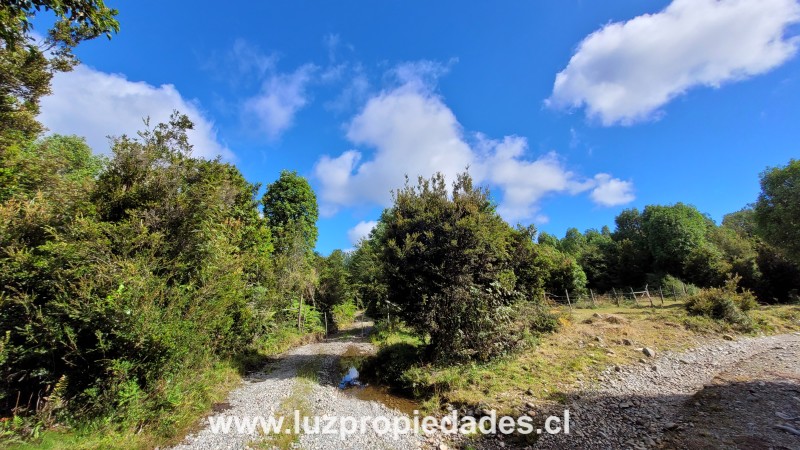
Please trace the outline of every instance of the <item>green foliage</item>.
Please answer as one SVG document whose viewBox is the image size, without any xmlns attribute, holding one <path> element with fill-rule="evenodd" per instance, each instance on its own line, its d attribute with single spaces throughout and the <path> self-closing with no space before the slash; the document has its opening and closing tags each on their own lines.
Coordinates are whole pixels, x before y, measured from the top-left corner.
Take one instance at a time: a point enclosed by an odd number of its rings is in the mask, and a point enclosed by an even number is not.
<svg viewBox="0 0 800 450">
<path fill-rule="evenodd" d="M 120 29 L 115 17 L 118 11 L 106 7 L 101 0 L 15 0 L 0 3 L 0 159 L 7 157 L 3 153 L 14 152 L 14 146 L 24 146 L 36 139 L 43 129 L 37 119 L 40 99 L 51 92 L 51 80 L 55 73 L 71 70 L 77 62 L 71 50 L 82 41 L 104 34 L 109 36 Z M 42 10 L 51 11 L 56 15 L 56 20 L 42 42 L 36 42 L 31 34 L 33 17 Z"/>
<path fill-rule="evenodd" d="M 302 333 L 311 334 L 317 334 L 325 332 L 324 318 L 322 313 L 314 307 L 306 303 L 301 303 L 300 299 L 293 299 L 290 305 L 284 311 L 286 320 L 294 320 L 294 318 L 299 318 L 299 329 Z"/>
<path fill-rule="evenodd" d="M 305 178 L 299 176 L 297 172 L 284 170 L 280 175 L 279 179 L 268 185 L 262 200 L 264 215 L 268 221 L 275 243 L 276 253 L 284 253 L 289 252 L 297 235 L 302 242 L 306 251 L 311 254 L 316 243 L 318 233 L 316 223 L 318 216 L 318 208 L 315 194 Z"/>
<path fill-rule="evenodd" d="M 5 412 L 14 407 L 17 396 L 24 399 L 16 413 L 48 411 L 46 417 L 70 424 L 97 420 L 124 428 L 139 428 L 171 414 L 186 401 L 193 401 L 173 389 L 191 390 L 193 376 L 218 362 L 250 349 L 254 339 L 280 317 L 270 314 L 274 276 L 270 265 L 272 246 L 267 222 L 259 216 L 254 197 L 257 187 L 248 183 L 232 165 L 192 158 L 185 131 L 192 125 L 184 116 L 175 115 L 170 122 L 142 132 L 135 138 L 117 138 L 109 162 L 93 157 L 81 139 L 54 136 L 21 149 L 16 159 L 6 162 L 14 181 L 0 207 L 0 282 L 4 287 L 0 299 L 0 359 L 0 405 Z M 307 305 L 296 306 L 303 326 L 310 331 L 321 330 L 319 314 Z"/>
<path fill-rule="evenodd" d="M 664 293 L 670 295 L 676 295 L 681 296 L 685 294 L 690 296 L 694 296 L 700 292 L 700 288 L 693 284 L 684 282 L 678 278 L 671 275 L 667 275 L 659 280 L 659 285 Z"/>
<path fill-rule="evenodd" d="M 319 285 L 318 291 L 316 299 L 319 306 L 323 311 L 332 311 L 335 306 L 347 303 L 354 305 L 352 290 L 348 278 L 348 273 L 346 255 L 340 250 L 335 250 L 326 258 L 320 258 L 319 264 L 320 268 Z"/>
<path fill-rule="evenodd" d="M 119 32 L 119 25 L 115 18 L 119 11 L 107 7 L 102 0 L 12 0 L 4 3 L 0 7 L 0 38 L 6 46 L 13 47 L 25 38 L 33 28 L 32 19 L 39 11 L 51 11 L 57 17 L 53 28 L 73 36 L 80 36 L 84 38 L 93 38 L 104 34 L 110 38 L 112 32 Z"/>
<path fill-rule="evenodd" d="M 348 263 L 348 281 L 355 299 L 356 303 L 364 307 L 369 315 L 382 317 L 388 312 L 397 312 L 397 308 L 393 307 L 387 303 L 388 295 L 388 287 L 385 280 L 382 254 L 384 242 L 385 221 L 382 219 L 370 234 L 369 238 L 361 241 L 356 249 L 350 257 Z M 384 211 L 383 219 L 389 213 Z"/>
<path fill-rule="evenodd" d="M 545 248 L 544 244 L 535 244 L 533 239 L 536 234 L 536 227 L 530 226 L 526 228 L 518 227 L 512 236 L 513 242 L 511 249 L 511 258 L 517 282 L 516 288 L 522 298 L 531 301 L 538 301 L 546 290 L 546 285 L 550 275 L 548 271 L 550 268 L 545 259 L 550 250 Z"/>
<path fill-rule="evenodd" d="M 755 207 L 755 219 L 759 235 L 763 237 L 765 241 L 783 252 L 788 259 L 800 264 L 800 160 L 793 159 L 784 167 L 777 167 L 769 169 L 761 174 L 761 192 Z"/>
<path fill-rule="evenodd" d="M 356 304 L 351 299 L 335 305 L 332 309 L 332 313 L 333 319 L 336 325 L 341 327 L 347 325 L 352 324 L 356 315 L 358 309 Z"/>
<path fill-rule="evenodd" d="M 703 290 L 689 298 L 686 303 L 686 309 L 691 315 L 703 316 L 723 321 L 744 331 L 750 331 L 753 327 L 753 322 L 747 312 L 757 307 L 755 296 L 748 290 L 739 291 L 738 286 L 741 277 L 731 277 L 726 282 L 724 286 L 719 288 L 712 288 Z"/>
<path fill-rule="evenodd" d="M 586 293 L 587 278 L 582 268 L 574 258 L 561 252 L 553 247 L 547 246 L 540 246 L 539 251 L 541 255 L 540 260 L 545 277 L 544 287 L 548 293 L 556 295 L 563 295 L 564 291 L 569 291 L 571 296 L 574 294 L 578 295 Z"/>
<path fill-rule="evenodd" d="M 486 190 L 474 188 L 468 174 L 459 175 L 450 193 L 445 186 L 444 177 L 440 173 L 429 180 L 420 178 L 418 186 L 407 185 L 395 193 L 394 206 L 384 218 L 386 244 L 383 253 L 385 275 L 389 288 L 388 301 L 399 306 L 403 319 L 419 333 L 430 336 L 429 356 L 442 360 L 463 359 L 487 359 L 507 352 L 517 346 L 519 337 L 498 332 L 513 323 L 517 312 L 512 306 L 517 295 L 515 290 L 516 280 L 511 259 L 511 248 L 513 244 L 513 229 L 498 216 Z"/>
<path fill-rule="evenodd" d="M 646 207 L 642 217 L 642 229 L 646 237 L 649 249 L 653 257 L 654 264 L 657 270 L 680 275 L 685 275 L 687 266 L 694 250 L 703 246 L 706 241 L 706 232 L 709 224 L 706 219 L 696 208 L 680 203 L 670 206 L 663 206 L 651 205 Z"/>
<path fill-rule="evenodd" d="M 402 342 L 381 347 L 376 355 L 372 358 L 365 360 L 361 369 L 365 377 L 393 387 L 397 391 L 409 394 L 420 395 L 424 393 L 416 391 L 413 380 L 408 373 L 410 369 L 424 361 L 425 357 L 425 347 L 407 342 Z"/>
</svg>

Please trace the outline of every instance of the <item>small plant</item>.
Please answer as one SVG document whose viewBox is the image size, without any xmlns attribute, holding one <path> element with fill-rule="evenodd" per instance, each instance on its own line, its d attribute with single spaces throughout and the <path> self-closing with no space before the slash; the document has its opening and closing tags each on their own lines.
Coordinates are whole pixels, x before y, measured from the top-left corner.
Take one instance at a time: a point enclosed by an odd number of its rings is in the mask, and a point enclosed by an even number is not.
<svg viewBox="0 0 800 450">
<path fill-rule="evenodd" d="M 739 290 L 738 285 L 741 277 L 737 275 L 729 278 L 723 287 L 706 289 L 690 297 L 686 304 L 687 311 L 692 315 L 709 317 L 713 319 L 723 321 L 743 331 L 749 331 L 753 329 L 753 321 L 747 313 L 758 305 L 754 295 L 748 290 Z"/>
</svg>

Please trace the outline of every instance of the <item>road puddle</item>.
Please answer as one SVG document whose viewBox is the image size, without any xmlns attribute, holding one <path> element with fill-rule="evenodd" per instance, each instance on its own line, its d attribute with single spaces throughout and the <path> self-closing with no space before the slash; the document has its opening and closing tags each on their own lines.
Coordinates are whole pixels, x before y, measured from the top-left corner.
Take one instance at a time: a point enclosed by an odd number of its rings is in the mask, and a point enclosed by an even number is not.
<svg viewBox="0 0 800 450">
<path fill-rule="evenodd" d="M 412 416 L 414 411 L 419 409 L 419 404 L 415 400 L 392 393 L 389 387 L 375 384 L 359 378 L 359 371 L 364 361 L 372 355 L 361 350 L 356 346 L 350 346 L 341 357 L 340 364 L 342 378 L 340 383 L 340 387 L 345 395 L 365 401 L 376 401 L 388 407 Z"/>
</svg>

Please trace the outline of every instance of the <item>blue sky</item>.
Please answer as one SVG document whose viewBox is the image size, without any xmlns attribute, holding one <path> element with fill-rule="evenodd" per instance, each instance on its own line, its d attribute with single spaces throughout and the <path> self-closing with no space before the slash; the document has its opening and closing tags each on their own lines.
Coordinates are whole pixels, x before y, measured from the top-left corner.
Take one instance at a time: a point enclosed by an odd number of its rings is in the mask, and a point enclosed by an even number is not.
<svg viewBox="0 0 800 450">
<path fill-rule="evenodd" d="M 96 152 L 109 152 L 105 136 L 136 132 L 144 115 L 162 121 L 173 108 L 189 114 L 198 126 L 191 138 L 199 155 L 233 161 L 251 182 L 270 183 L 286 168 L 308 177 L 321 202 L 319 251 L 350 247 L 390 201 L 389 189 L 400 186 L 404 174 L 429 176 L 435 169 L 451 176 L 468 165 L 475 178 L 491 188 L 503 217 L 561 236 L 569 226 L 583 230 L 613 224 L 613 218 L 624 208 L 685 201 L 717 220 L 757 199 L 759 172 L 799 156 L 800 63 L 796 56 L 800 5 L 797 0 L 553 1 L 422 1 L 254 2 L 244 5 L 210 2 L 106 1 L 120 10 L 121 32 L 110 41 L 99 39 L 84 44 L 76 51 L 85 65 L 54 80 L 54 94 L 43 102 L 41 119 L 53 132 L 83 134 Z"/>
</svg>

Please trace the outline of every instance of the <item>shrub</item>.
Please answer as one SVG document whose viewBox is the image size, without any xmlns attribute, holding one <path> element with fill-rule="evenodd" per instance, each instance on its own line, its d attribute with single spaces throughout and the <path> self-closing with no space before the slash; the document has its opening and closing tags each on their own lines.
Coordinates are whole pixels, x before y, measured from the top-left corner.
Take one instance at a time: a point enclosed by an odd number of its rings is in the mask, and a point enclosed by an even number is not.
<svg viewBox="0 0 800 450">
<path fill-rule="evenodd" d="M 407 370 L 422 362 L 424 355 L 424 346 L 415 345 L 410 343 L 402 342 L 382 347 L 374 357 L 366 360 L 361 369 L 365 377 L 390 386 L 399 391 L 410 394 L 414 393 L 414 383 L 407 377 Z"/>
<path fill-rule="evenodd" d="M 747 312 L 758 306 L 755 297 L 749 290 L 739 291 L 737 287 L 741 277 L 735 276 L 728 279 L 723 287 L 706 289 L 692 296 L 687 300 L 686 307 L 688 312 L 693 315 L 706 317 L 725 322 L 743 331 L 750 331 L 753 327 L 753 322 Z"/>
<path fill-rule="evenodd" d="M 702 290 L 693 284 L 684 282 L 678 278 L 671 275 L 665 275 L 660 281 L 660 285 L 665 295 L 670 295 L 674 293 L 681 297 L 684 293 L 684 288 L 688 296 L 693 296 L 699 293 Z"/>
<path fill-rule="evenodd" d="M 429 180 L 420 178 L 418 186 L 408 185 L 394 193 L 394 206 L 383 218 L 384 228 L 383 267 L 386 281 L 389 286 L 388 301 L 398 306 L 401 318 L 421 336 L 429 337 L 427 356 L 432 360 L 486 360 L 505 354 L 514 348 L 521 337 L 507 332 L 513 331 L 518 311 L 513 305 L 520 295 L 516 288 L 517 280 L 511 255 L 514 243 L 514 231 L 497 213 L 487 190 L 474 187 L 468 174 L 459 175 L 451 191 L 447 189 L 443 175 L 438 174 Z"/>
<path fill-rule="evenodd" d="M 337 327 L 348 325 L 353 323 L 357 310 L 357 306 L 351 299 L 342 303 L 333 306 L 332 311 L 333 319 Z"/>
</svg>

